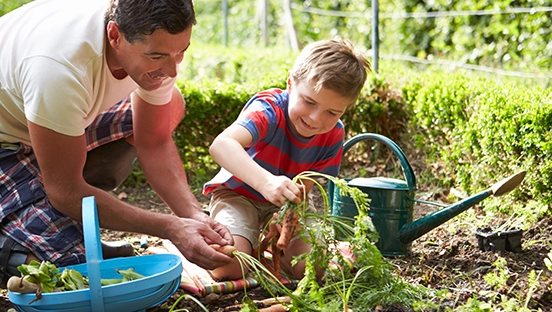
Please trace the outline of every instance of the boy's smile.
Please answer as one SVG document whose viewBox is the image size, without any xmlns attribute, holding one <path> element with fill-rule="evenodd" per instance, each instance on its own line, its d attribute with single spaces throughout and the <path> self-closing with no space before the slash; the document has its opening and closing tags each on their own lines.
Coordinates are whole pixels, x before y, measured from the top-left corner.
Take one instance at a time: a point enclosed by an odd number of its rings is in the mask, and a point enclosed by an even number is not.
<svg viewBox="0 0 552 312">
<path fill-rule="evenodd" d="M 306 84 L 301 82 L 294 85 L 290 77 L 288 79 L 288 91 L 290 95 L 288 110 L 291 128 L 294 133 L 302 137 L 308 138 L 318 134 L 329 132 L 337 123 L 339 119 L 350 105 L 353 104 L 353 100 L 343 96 L 333 90 L 321 88 L 319 92 L 315 92 L 314 88 L 316 81 L 312 81 Z"/>
</svg>

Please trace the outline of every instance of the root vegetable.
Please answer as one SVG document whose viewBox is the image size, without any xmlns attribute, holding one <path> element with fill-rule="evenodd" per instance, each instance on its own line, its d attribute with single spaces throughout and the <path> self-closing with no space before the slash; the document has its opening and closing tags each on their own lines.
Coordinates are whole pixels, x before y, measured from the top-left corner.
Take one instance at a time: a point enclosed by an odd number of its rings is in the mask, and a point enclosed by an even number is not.
<svg viewBox="0 0 552 312">
<path fill-rule="evenodd" d="M 276 304 L 269 307 L 259 309 L 260 312 L 284 312 L 288 311 L 288 310 L 284 305 L 280 304 Z"/>
<path fill-rule="evenodd" d="M 297 211 L 291 207 L 288 207 L 282 222 L 282 227 L 280 235 L 277 244 L 278 249 L 282 250 L 286 249 L 290 241 L 293 236 L 299 220 L 299 215 Z"/>
<path fill-rule="evenodd" d="M 7 283 L 7 287 L 10 291 L 24 294 L 29 293 L 37 293 L 39 289 L 39 285 L 36 284 L 28 281 L 21 277 L 15 276 L 11 276 Z"/>
<path fill-rule="evenodd" d="M 281 251 L 278 247 L 273 240 L 271 249 L 272 254 L 272 258 L 274 273 L 273 271 L 274 276 L 280 280 L 282 280 L 281 269 Z"/>
<path fill-rule="evenodd" d="M 288 296 L 282 296 L 284 297 L 270 298 L 259 300 L 254 300 L 253 303 L 259 307 L 259 311 L 264 312 L 274 312 L 289 311 L 282 303 L 291 303 L 291 298 Z M 237 311 L 244 308 L 244 303 L 228 306 L 224 308 L 224 311 Z"/>
<path fill-rule="evenodd" d="M 234 246 L 230 245 L 221 246 L 217 244 L 212 244 L 214 245 L 210 245 L 213 249 L 230 257 L 235 257 L 235 254 L 233 253 L 237 252 L 237 250 Z"/>
<path fill-rule="evenodd" d="M 271 245 L 272 241 L 276 240 L 278 239 L 280 234 L 278 230 L 277 226 L 274 222 L 270 222 L 272 223 L 269 223 L 268 231 L 263 239 L 260 244 L 259 249 L 259 254 L 262 255 L 267 249 L 269 245 Z"/>
</svg>

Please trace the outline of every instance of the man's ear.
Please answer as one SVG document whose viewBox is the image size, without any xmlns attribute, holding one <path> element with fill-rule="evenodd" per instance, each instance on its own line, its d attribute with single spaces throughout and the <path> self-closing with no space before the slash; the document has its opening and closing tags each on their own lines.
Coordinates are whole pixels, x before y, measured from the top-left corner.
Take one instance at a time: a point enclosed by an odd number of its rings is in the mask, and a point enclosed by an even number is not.
<svg viewBox="0 0 552 312">
<path fill-rule="evenodd" d="M 120 42 L 122 34 L 121 33 L 116 22 L 113 21 L 109 21 L 107 27 L 107 39 L 109 43 L 113 48 L 117 49 L 118 46 Z"/>
</svg>

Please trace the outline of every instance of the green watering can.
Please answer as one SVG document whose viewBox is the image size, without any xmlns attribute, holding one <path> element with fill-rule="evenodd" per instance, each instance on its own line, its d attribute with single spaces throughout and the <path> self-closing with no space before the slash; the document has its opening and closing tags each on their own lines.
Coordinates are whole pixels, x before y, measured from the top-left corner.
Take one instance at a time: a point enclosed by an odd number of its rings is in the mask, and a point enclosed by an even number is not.
<svg viewBox="0 0 552 312">
<path fill-rule="evenodd" d="M 525 176 L 526 172 L 522 171 L 498 182 L 488 189 L 449 206 L 415 199 L 416 185 L 416 179 L 413 171 L 404 153 L 397 144 L 388 138 L 379 134 L 365 133 L 356 136 L 345 142 L 343 153 L 347 152 L 355 143 L 365 140 L 376 140 L 389 147 L 399 160 L 402 167 L 405 180 L 382 177 L 345 179 L 349 186 L 359 188 L 362 192 L 367 194 L 370 200 L 369 214 L 380 238 L 376 245 L 383 256 L 399 256 L 411 254 L 411 242 L 491 195 L 500 196 L 513 190 L 521 183 Z M 352 218 L 359 213 L 352 198 L 340 195 L 340 191 L 331 180 L 328 185 L 332 216 L 343 216 Z M 416 220 L 413 220 L 415 202 L 439 206 L 444 208 Z"/>
</svg>

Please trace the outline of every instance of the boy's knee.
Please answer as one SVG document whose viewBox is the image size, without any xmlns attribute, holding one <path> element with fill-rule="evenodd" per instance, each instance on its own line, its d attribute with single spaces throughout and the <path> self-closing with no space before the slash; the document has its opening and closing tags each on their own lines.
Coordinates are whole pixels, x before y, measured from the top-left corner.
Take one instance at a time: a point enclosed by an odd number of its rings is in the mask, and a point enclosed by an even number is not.
<svg viewBox="0 0 552 312">
<path fill-rule="evenodd" d="M 238 260 L 234 258 L 234 261 L 230 264 L 210 271 L 212 276 L 219 281 L 224 281 L 242 279 L 244 274 L 248 274 L 248 268 L 244 267 L 242 268 Z"/>
</svg>

